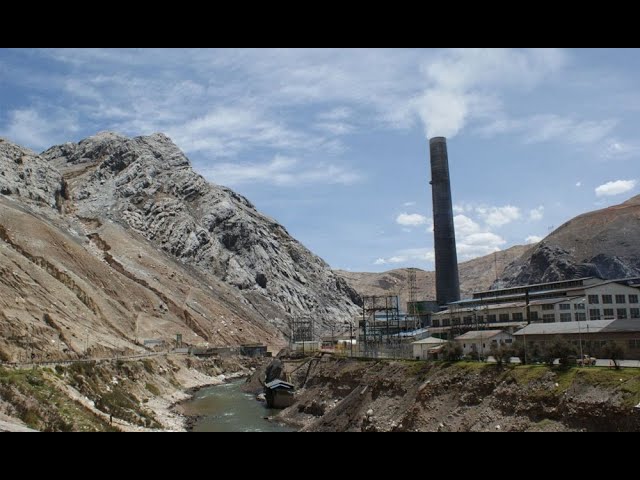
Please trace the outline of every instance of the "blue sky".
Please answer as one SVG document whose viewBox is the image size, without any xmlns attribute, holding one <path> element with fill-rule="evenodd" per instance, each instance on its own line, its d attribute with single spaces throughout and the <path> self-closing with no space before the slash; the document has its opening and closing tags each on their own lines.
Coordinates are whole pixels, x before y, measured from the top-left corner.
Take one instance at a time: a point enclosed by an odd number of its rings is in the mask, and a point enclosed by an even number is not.
<svg viewBox="0 0 640 480">
<path fill-rule="evenodd" d="M 447 136 L 460 261 L 539 239 L 575 215 L 621 202 L 638 193 L 638 157 L 640 153 L 640 50 L 608 50 L 458 50 L 243 50 L 20 50 L 0 49 L 0 136 L 39 151 L 58 143 L 78 140 L 107 129 L 133 136 L 165 131 L 188 155 L 197 171 L 213 182 L 226 185 L 248 197 L 260 210 L 282 223 L 290 233 L 336 268 L 358 271 L 379 271 L 408 266 L 433 269 L 428 137 Z"/>
</svg>

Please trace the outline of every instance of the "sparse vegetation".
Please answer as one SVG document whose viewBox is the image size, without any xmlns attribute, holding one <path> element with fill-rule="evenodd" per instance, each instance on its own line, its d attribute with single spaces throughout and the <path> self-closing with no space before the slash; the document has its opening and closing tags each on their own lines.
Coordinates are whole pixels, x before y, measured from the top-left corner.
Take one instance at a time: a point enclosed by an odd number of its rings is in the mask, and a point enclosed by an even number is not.
<svg viewBox="0 0 640 480">
<path fill-rule="evenodd" d="M 564 340 L 560 339 L 556 339 L 543 350 L 542 355 L 543 361 L 550 366 L 554 365 L 555 360 L 559 358 L 559 364 L 564 367 L 568 366 L 570 357 L 577 354 L 575 347 Z"/>
<path fill-rule="evenodd" d="M 30 428 L 43 431 L 107 431 L 111 428 L 105 421 L 83 406 L 70 398 L 56 386 L 55 374 L 44 370 L 22 370 L 0 369 L 0 397 L 11 405 L 10 413 L 19 418 Z"/>
<path fill-rule="evenodd" d="M 513 353 L 513 349 L 506 345 L 499 345 L 492 343 L 490 350 L 490 355 L 494 357 L 498 367 L 502 367 L 502 365 L 506 363 L 508 364 Z"/>
<path fill-rule="evenodd" d="M 152 394 L 155 396 L 159 396 L 162 394 L 161 393 L 158 387 L 155 385 L 151 383 L 147 383 L 146 385 L 146 389 Z"/>
<path fill-rule="evenodd" d="M 624 358 L 624 351 L 617 342 L 609 341 L 602 349 L 602 353 L 605 358 L 611 359 L 614 363 L 616 370 L 620 370 L 620 366 L 618 361 Z"/>
<path fill-rule="evenodd" d="M 452 362 L 456 362 L 461 360 L 463 351 L 461 346 L 455 342 L 449 342 L 443 345 L 442 352 L 442 356 L 445 361 Z"/>
</svg>

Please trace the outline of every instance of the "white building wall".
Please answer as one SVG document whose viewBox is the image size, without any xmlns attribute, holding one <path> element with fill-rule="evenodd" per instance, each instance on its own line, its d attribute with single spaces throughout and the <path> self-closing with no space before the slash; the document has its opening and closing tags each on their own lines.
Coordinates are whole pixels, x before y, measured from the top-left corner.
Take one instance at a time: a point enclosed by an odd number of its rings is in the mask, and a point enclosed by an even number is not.
<svg viewBox="0 0 640 480">
<path fill-rule="evenodd" d="M 607 285 L 598 286 L 586 289 L 587 315 L 587 319 L 591 319 L 591 310 L 598 310 L 600 315 L 598 319 L 606 320 L 611 319 L 633 318 L 637 316 L 638 312 L 633 310 L 640 310 L 640 303 L 630 303 L 629 296 L 636 296 L 640 301 L 640 290 L 635 288 L 617 284 L 605 284 Z M 590 303 L 590 296 L 598 296 L 598 303 Z M 618 302 L 617 295 L 622 295 L 626 298 L 624 303 Z M 612 303 L 604 303 L 606 295 L 611 297 Z"/>
<path fill-rule="evenodd" d="M 547 314 L 546 322 L 578 321 L 580 314 L 584 314 L 584 320 L 599 319 L 620 319 L 619 310 L 624 310 L 626 318 L 635 318 L 640 312 L 640 303 L 629 303 L 629 296 L 638 296 L 640 301 L 640 289 L 614 283 L 608 284 L 585 287 L 584 294 L 569 299 L 559 298 L 553 301 L 552 308 L 535 304 L 536 300 L 531 300 L 534 305 L 530 306 L 533 321 L 544 322 Z M 454 322 L 457 317 L 461 325 L 465 325 L 464 317 L 472 317 L 471 325 L 475 325 L 475 316 L 482 317 L 482 323 L 489 326 L 493 323 L 505 323 L 506 319 L 501 320 L 500 315 L 509 315 L 509 322 L 520 321 L 513 314 L 522 314 L 522 318 L 526 319 L 526 307 L 502 306 L 498 304 L 480 307 L 474 312 L 467 312 L 453 309 L 438 313 L 433 315 L 432 319 L 439 321 L 439 327 L 454 326 Z M 597 295 L 599 304 L 589 304 L 589 295 Z M 612 304 L 603 304 L 603 295 L 610 295 L 612 299 Z M 598 310 L 599 318 L 592 318 L 590 310 Z M 625 299 L 624 303 L 617 302 L 617 295 L 623 295 Z M 489 315 L 496 315 L 495 322 L 488 322 Z M 613 310 L 613 312 L 608 311 L 606 316 L 604 310 Z M 562 305 L 569 305 L 568 309 Z M 537 313 L 537 321 L 534 314 Z"/>
<path fill-rule="evenodd" d="M 513 337 L 509 333 L 503 332 L 492 337 L 468 340 L 458 339 L 454 340 L 462 346 L 464 355 L 468 355 L 475 351 L 480 355 L 485 357 L 489 355 L 492 343 L 505 344 L 511 344 Z"/>
</svg>

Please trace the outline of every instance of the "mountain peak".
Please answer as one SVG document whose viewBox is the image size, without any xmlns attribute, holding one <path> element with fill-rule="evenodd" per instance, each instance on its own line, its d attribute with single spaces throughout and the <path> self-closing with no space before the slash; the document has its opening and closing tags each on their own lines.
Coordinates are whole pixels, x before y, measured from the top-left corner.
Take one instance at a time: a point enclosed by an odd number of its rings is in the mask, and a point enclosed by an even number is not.
<svg viewBox="0 0 640 480">
<path fill-rule="evenodd" d="M 75 144 L 64 144 L 48 150 L 42 154 L 62 172 L 69 183 L 76 213 L 83 218 L 112 221 L 140 234 L 157 247 L 181 262 L 215 274 L 218 278 L 242 291 L 245 298 L 284 331 L 287 318 L 312 314 L 322 324 L 348 320 L 357 310 L 358 295 L 320 259 L 291 237 L 281 225 L 257 211 L 250 202 L 229 189 L 209 183 L 192 168 L 189 160 L 167 135 L 160 133 L 130 138 L 110 132 L 103 132 Z"/>
</svg>

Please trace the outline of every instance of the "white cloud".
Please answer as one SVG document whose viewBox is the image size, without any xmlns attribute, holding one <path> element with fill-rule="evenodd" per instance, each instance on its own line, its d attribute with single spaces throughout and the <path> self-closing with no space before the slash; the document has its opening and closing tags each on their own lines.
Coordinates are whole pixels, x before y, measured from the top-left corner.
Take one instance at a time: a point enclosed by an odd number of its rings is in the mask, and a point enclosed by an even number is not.
<svg viewBox="0 0 640 480">
<path fill-rule="evenodd" d="M 461 262 L 489 254 L 500 250 L 507 242 L 500 236 L 490 232 L 483 232 L 481 233 L 475 233 L 461 238 L 457 243 L 458 261 Z"/>
<path fill-rule="evenodd" d="M 454 214 L 461 214 L 469 212 L 473 212 L 475 208 L 473 205 L 467 203 L 463 203 L 461 204 L 454 204 L 453 206 L 453 210 Z"/>
<path fill-rule="evenodd" d="M 316 124 L 317 128 L 324 131 L 336 136 L 341 135 L 345 135 L 353 132 L 355 129 L 352 125 L 345 122 L 320 122 Z"/>
<path fill-rule="evenodd" d="M 619 180 L 615 181 L 612 181 L 605 184 L 601 185 L 595 189 L 596 197 L 608 196 L 612 196 L 621 194 L 626 193 L 634 189 L 637 183 L 637 180 Z"/>
<path fill-rule="evenodd" d="M 413 249 L 408 249 L 400 250 L 392 256 L 388 258 L 378 258 L 374 263 L 374 265 L 378 265 L 395 264 L 417 262 L 434 262 L 435 256 L 433 249 L 425 248 L 415 248 Z"/>
<path fill-rule="evenodd" d="M 543 237 L 534 235 L 529 235 L 531 236 L 526 237 L 525 242 L 528 244 L 533 244 L 538 243 L 543 240 Z"/>
<path fill-rule="evenodd" d="M 52 122 L 47 114 L 42 114 L 37 110 L 33 108 L 13 110 L 9 114 L 8 124 L 4 130 L 0 131 L 0 135 L 11 141 L 31 148 L 35 150 L 42 150 L 51 146 L 57 142 L 68 141 L 71 134 L 78 130 L 77 122 L 73 114 L 66 112 L 57 111 L 54 115 L 60 115 L 59 119 L 64 121 Z"/>
<path fill-rule="evenodd" d="M 565 62 L 564 53 L 558 50 L 457 49 L 444 51 L 434 60 L 424 65 L 423 69 L 428 87 L 424 92 L 416 97 L 415 108 L 424 124 L 427 137 L 438 136 L 452 137 L 462 129 L 470 118 L 481 118 L 489 115 L 494 116 L 499 109 L 499 102 L 488 91 L 499 87 L 526 89 L 532 87 L 546 76 L 561 68 Z"/>
<path fill-rule="evenodd" d="M 194 118 L 184 123 L 170 127 L 167 131 L 177 144 L 191 152 L 202 151 L 218 157 L 229 157 L 254 147 L 270 148 L 292 152 L 307 151 L 316 148 L 320 149 L 329 146 L 325 138 L 313 136 L 304 132 L 291 129 L 281 122 L 277 122 L 269 118 L 267 113 L 249 106 L 226 106 L 216 108 L 202 116 Z"/>
<path fill-rule="evenodd" d="M 536 208 L 529 211 L 529 220 L 534 221 L 539 221 L 543 219 L 544 215 L 544 206 L 540 206 Z"/>
<path fill-rule="evenodd" d="M 402 205 L 405 207 L 409 207 L 417 205 L 416 204 L 416 202 L 412 201 L 408 201 L 410 202 L 406 202 Z"/>
<path fill-rule="evenodd" d="M 606 145 L 602 151 L 601 156 L 605 159 L 621 159 L 628 158 L 636 154 L 640 151 L 640 147 L 638 145 L 620 141 L 616 139 L 611 139 Z"/>
<path fill-rule="evenodd" d="M 316 183 L 351 185 L 361 180 L 361 176 L 342 167 L 329 164 L 320 164 L 310 167 L 300 162 L 296 159 L 280 156 L 276 156 L 270 162 L 262 163 L 220 163 L 204 169 L 204 175 L 212 182 L 224 185 L 236 185 L 261 182 L 282 186 L 295 186 Z"/>
<path fill-rule="evenodd" d="M 338 121 L 345 120 L 349 118 L 353 115 L 353 111 L 346 107 L 337 107 L 328 111 L 320 112 L 317 116 L 320 120 L 329 121 Z"/>
<path fill-rule="evenodd" d="M 465 237 L 480 232 L 481 228 L 479 224 L 474 221 L 470 218 L 464 215 L 456 215 L 454 218 L 454 224 L 457 237 Z"/>
<path fill-rule="evenodd" d="M 396 221 L 399 225 L 416 227 L 417 226 L 424 225 L 428 223 L 428 218 L 424 216 L 419 214 L 414 214 L 402 213 L 397 216 Z"/>
<path fill-rule="evenodd" d="M 489 227 L 500 227 L 521 218 L 520 208 L 509 205 L 501 207 L 477 207 L 476 210 L 481 217 Z"/>
<path fill-rule="evenodd" d="M 211 128 L 217 109 L 233 107 L 262 113 L 254 132 L 271 131 L 277 126 L 278 143 L 285 141 L 287 131 L 297 138 L 305 131 L 296 117 L 286 117 L 294 108 L 311 106 L 324 109 L 316 114 L 317 128 L 334 136 L 345 135 L 363 127 L 368 128 L 375 124 L 409 129 L 421 120 L 428 136 L 453 136 L 471 120 L 485 121 L 498 116 L 502 110 L 498 95 L 506 89 L 529 90 L 564 66 L 567 57 L 561 49 L 450 49 L 446 50 L 392 49 L 226 49 L 216 50 L 56 49 L 34 52 L 44 57 L 72 65 L 73 75 L 62 76 L 58 83 L 65 85 L 67 95 L 76 100 L 75 107 L 91 118 L 100 117 L 127 133 L 143 134 L 152 131 L 170 131 L 180 133 L 180 146 L 188 151 L 192 148 L 204 149 L 202 137 L 209 134 L 211 152 L 217 151 L 225 139 L 218 138 L 219 128 Z M 242 144 L 272 146 L 275 139 L 269 134 L 247 137 L 223 152 L 234 152 Z M 200 124 L 188 125 L 194 118 L 205 119 L 206 128 Z M 305 140 L 306 148 L 317 151 L 317 146 Z M 239 128 L 241 135 L 248 129 L 244 122 Z M 151 75 L 161 67 L 163 75 Z M 233 81 L 223 81 L 231 72 Z M 315 143 L 328 142 L 322 138 Z M 115 71 L 117 75 L 104 74 Z"/>
<path fill-rule="evenodd" d="M 579 181 L 574 185 L 579 188 L 580 187 L 582 186 L 582 182 L 580 181 Z"/>
<path fill-rule="evenodd" d="M 454 218 L 456 232 L 458 259 L 461 262 L 481 256 L 487 255 L 500 250 L 508 242 L 500 236 L 490 231 L 468 216 L 462 215 L 456 215 Z M 378 265 L 417 262 L 431 262 L 435 261 L 435 255 L 433 249 L 405 249 L 394 252 L 394 254 L 387 258 L 380 258 L 374 263 Z M 432 219 L 424 217 L 428 223 L 432 224 Z"/>
<path fill-rule="evenodd" d="M 517 119 L 508 118 L 504 116 L 496 118 L 478 128 L 477 132 L 484 136 L 491 137 L 498 134 L 512 134 L 519 135 L 527 143 L 561 142 L 576 145 L 592 145 L 602 141 L 610 135 L 617 124 L 617 120 L 609 119 L 598 121 L 580 120 L 555 114 L 539 114 Z"/>
</svg>

